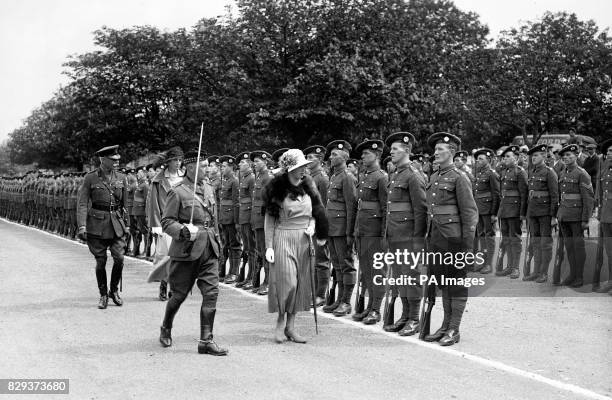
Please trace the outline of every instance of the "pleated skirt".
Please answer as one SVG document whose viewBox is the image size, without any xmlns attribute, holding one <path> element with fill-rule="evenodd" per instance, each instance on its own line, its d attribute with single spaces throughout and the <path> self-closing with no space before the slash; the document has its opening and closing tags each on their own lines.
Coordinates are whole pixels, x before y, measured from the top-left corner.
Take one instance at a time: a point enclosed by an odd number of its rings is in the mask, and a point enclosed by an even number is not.
<svg viewBox="0 0 612 400">
<path fill-rule="evenodd" d="M 271 314 L 275 312 L 286 313 L 295 313 L 299 311 L 310 311 L 312 300 L 310 269 L 309 240 L 303 229 L 290 230 L 276 228 L 273 242 L 274 250 L 274 263 L 270 265 L 268 300 L 268 310 Z"/>
</svg>

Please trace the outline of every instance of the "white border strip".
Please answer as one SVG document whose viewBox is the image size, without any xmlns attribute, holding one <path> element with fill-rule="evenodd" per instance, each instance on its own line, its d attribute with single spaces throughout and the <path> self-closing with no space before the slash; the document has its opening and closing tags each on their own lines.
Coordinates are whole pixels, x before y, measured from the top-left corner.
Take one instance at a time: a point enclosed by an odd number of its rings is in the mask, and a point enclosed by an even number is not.
<svg viewBox="0 0 612 400">
<path fill-rule="evenodd" d="M 413 337 L 408 337 L 400 336 L 396 333 L 383 331 L 378 325 L 366 325 L 348 318 L 336 317 L 329 313 L 318 312 L 317 315 L 329 319 L 352 326 L 377 334 L 382 334 L 397 340 L 408 342 L 423 347 L 472 361 L 476 363 L 515 375 L 524 378 L 549 385 L 557 389 L 563 390 L 589 398 L 600 400 L 612 400 L 612 398 L 573 384 L 566 383 L 508 365 L 498 361 L 488 359 L 443 346 L 422 341 Z M 34 227 L 27 226 L 0 218 L 1 221 L 24 228 L 34 230 L 47 235 L 78 245 L 87 247 L 87 245 Z M 267 296 L 261 296 L 227 284 L 221 283 L 220 285 L 238 292 L 248 297 L 255 298 L 262 301 L 267 299 Z M 126 256 L 126 258 L 147 264 L 152 266 L 152 263 L 146 260 L 138 258 Z"/>
</svg>

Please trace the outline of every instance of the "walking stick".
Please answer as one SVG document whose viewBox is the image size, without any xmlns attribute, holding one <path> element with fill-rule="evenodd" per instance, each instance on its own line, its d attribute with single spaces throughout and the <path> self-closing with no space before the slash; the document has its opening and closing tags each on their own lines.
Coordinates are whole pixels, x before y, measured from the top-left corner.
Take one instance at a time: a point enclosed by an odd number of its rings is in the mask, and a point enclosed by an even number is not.
<svg viewBox="0 0 612 400">
<path fill-rule="evenodd" d="M 311 288 L 311 294 L 314 313 L 315 329 L 317 336 L 318 334 L 318 325 L 317 308 L 315 298 L 315 293 L 313 273 L 313 266 L 315 254 L 315 248 L 314 248 L 312 236 L 309 236 L 309 272 Z"/>
</svg>

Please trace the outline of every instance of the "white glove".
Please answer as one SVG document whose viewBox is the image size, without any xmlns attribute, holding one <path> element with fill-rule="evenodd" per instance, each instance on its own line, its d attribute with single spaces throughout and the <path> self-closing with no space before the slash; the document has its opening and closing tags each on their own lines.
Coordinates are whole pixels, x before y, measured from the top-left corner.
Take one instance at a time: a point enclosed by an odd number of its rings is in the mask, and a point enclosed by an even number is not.
<svg viewBox="0 0 612 400">
<path fill-rule="evenodd" d="M 306 235 L 310 237 L 312 237 L 314 235 L 315 231 L 315 229 L 313 225 L 310 225 L 306 228 L 305 233 Z"/>
<path fill-rule="evenodd" d="M 153 234 L 162 235 L 163 232 L 162 227 L 152 227 L 151 230 Z"/>
<path fill-rule="evenodd" d="M 271 248 L 267 248 L 266 251 L 265 255 L 266 261 L 270 263 L 274 263 L 274 250 Z"/>
</svg>

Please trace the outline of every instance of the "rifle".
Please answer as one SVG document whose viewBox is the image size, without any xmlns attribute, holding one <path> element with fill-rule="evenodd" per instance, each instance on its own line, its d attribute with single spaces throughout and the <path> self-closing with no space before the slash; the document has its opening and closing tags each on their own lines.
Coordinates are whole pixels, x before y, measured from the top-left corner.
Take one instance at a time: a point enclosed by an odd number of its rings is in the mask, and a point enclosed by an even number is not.
<svg viewBox="0 0 612 400">
<path fill-rule="evenodd" d="M 363 313 L 364 309 L 364 296 L 362 292 L 361 294 L 362 286 L 362 268 L 360 264 L 358 264 L 358 272 L 357 274 L 358 278 L 357 285 L 357 289 L 355 303 L 355 313 L 358 314 Z"/>
<path fill-rule="evenodd" d="M 337 285 L 336 272 L 336 268 L 332 269 L 331 276 L 333 280 L 333 282 L 332 286 L 327 295 L 326 301 L 325 303 L 326 305 L 330 305 L 334 303 L 336 299 L 336 289 Z"/>
<path fill-rule="evenodd" d="M 309 256 L 310 254 L 309 261 L 309 272 L 310 278 L 311 292 L 313 308 L 316 334 L 318 335 L 318 326 L 317 309 L 315 297 L 315 287 L 314 282 L 313 267 L 315 255 L 315 250 L 313 242 L 312 236 L 309 236 Z"/>
<path fill-rule="evenodd" d="M 394 324 L 394 314 L 395 302 L 397 297 L 398 296 L 394 294 L 389 301 L 389 294 L 392 290 L 389 284 L 389 280 L 391 276 L 391 266 L 387 265 L 386 281 L 385 290 L 385 302 L 383 318 L 383 326 L 391 325 Z"/>
<path fill-rule="evenodd" d="M 602 225 L 600 222 L 599 224 L 597 242 L 597 252 L 595 262 L 595 266 L 593 280 L 593 286 L 595 287 L 599 285 L 600 281 L 601 272 L 603 264 L 603 250 L 604 252 L 603 239 Z"/>
<path fill-rule="evenodd" d="M 527 233 L 527 237 L 526 241 L 527 245 L 523 256 L 523 279 L 527 277 L 530 273 L 531 269 L 531 262 L 533 258 L 533 253 L 532 249 L 533 243 L 532 244 L 530 233 L 528 229 Z"/>
<path fill-rule="evenodd" d="M 560 284 L 560 280 L 561 266 L 563 262 L 564 258 L 564 240 L 559 227 L 559 232 L 557 238 L 557 244 L 554 258 L 553 267 L 553 278 L 552 282 L 555 286 Z"/>
<path fill-rule="evenodd" d="M 506 251 L 505 245 L 502 240 L 499 247 L 498 254 L 496 262 L 496 271 L 501 271 L 503 268 L 503 261 Z"/>
</svg>

